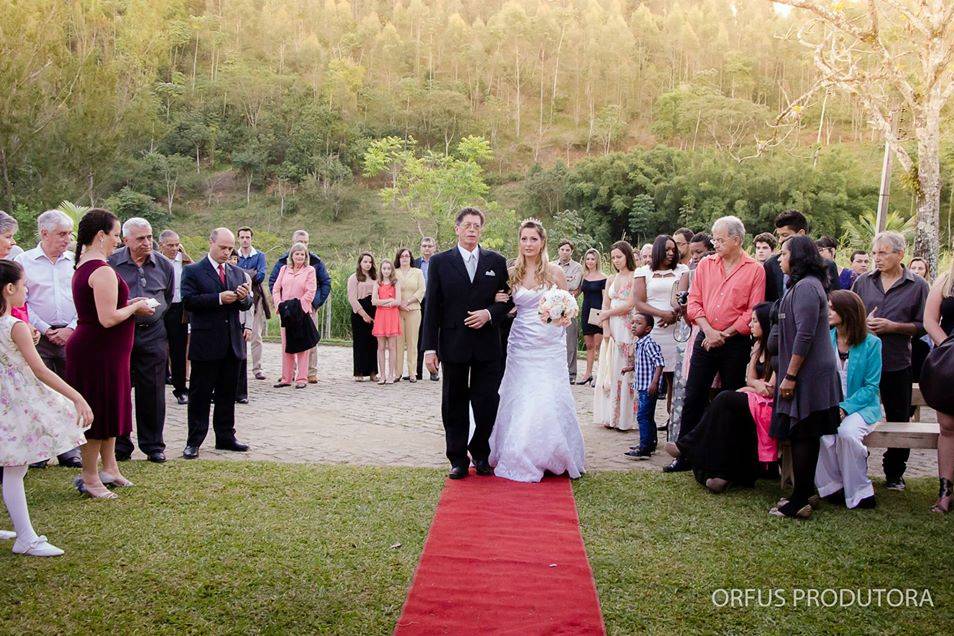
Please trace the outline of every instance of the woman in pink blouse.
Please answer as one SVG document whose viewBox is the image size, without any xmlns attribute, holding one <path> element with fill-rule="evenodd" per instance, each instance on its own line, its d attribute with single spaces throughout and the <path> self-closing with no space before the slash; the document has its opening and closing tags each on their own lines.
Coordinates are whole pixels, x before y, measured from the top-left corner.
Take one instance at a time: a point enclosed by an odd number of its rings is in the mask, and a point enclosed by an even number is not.
<svg viewBox="0 0 954 636">
<path fill-rule="evenodd" d="M 5 212 L 0 209 L 0 260 L 13 259 L 10 255 L 12 248 L 17 244 L 14 237 L 18 229 L 18 224 L 17 220 Z M 24 305 L 20 307 L 11 307 L 11 314 L 12 316 L 21 320 L 29 325 L 27 307 Z"/>
<path fill-rule="evenodd" d="M 282 302 L 290 300 L 299 300 L 306 315 L 310 315 L 312 302 L 317 289 L 317 281 L 314 267 L 310 266 L 307 248 L 303 243 L 295 243 L 289 253 L 288 264 L 282 267 L 272 290 L 274 306 L 278 307 Z M 274 385 L 277 388 L 290 386 L 294 375 L 296 390 L 307 387 L 308 350 L 293 354 L 284 352 L 286 336 L 285 329 L 281 328 L 283 350 L 282 359 L 282 376 L 280 382 Z"/>
</svg>

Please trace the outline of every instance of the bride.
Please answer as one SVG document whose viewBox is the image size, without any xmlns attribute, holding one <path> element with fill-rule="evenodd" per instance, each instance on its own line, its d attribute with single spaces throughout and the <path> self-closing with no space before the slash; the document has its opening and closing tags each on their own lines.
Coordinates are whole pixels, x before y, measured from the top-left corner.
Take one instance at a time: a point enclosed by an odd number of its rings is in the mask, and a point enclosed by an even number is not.
<svg viewBox="0 0 954 636">
<path fill-rule="evenodd" d="M 546 471 L 558 475 L 565 473 L 574 480 L 584 473 L 584 444 L 576 413 L 575 402 L 568 383 L 565 331 L 563 327 L 543 323 L 538 316 L 538 305 L 543 293 L 554 286 L 567 289 L 565 277 L 559 266 L 549 264 L 547 256 L 547 234 L 541 223 L 534 218 L 521 222 L 519 230 L 519 252 L 509 280 L 516 311 L 507 346 L 506 369 L 501 383 L 499 407 L 490 440 L 490 462 L 496 476 L 523 482 L 539 482 Z"/>
</svg>

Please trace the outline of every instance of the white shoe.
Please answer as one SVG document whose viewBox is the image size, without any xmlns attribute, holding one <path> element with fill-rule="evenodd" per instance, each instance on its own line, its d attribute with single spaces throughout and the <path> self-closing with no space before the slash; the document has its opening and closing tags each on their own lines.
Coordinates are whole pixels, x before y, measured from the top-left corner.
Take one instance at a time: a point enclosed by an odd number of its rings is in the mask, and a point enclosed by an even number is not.
<svg viewBox="0 0 954 636">
<path fill-rule="evenodd" d="M 22 554 L 27 556 L 44 557 L 51 557 L 60 556 L 64 554 L 63 550 L 54 546 L 48 542 L 46 537 L 41 535 L 35 538 L 35 540 L 25 547 L 16 542 L 13 547 L 14 554 Z"/>
<path fill-rule="evenodd" d="M 5 530 L 0 530 L 0 540 L 12 540 L 16 538 L 16 532 L 9 531 Z"/>
</svg>

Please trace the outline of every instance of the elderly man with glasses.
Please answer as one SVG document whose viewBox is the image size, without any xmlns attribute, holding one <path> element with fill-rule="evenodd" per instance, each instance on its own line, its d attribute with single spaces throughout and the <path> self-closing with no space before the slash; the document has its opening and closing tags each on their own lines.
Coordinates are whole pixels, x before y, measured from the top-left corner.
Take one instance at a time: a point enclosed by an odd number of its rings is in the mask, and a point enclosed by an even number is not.
<svg viewBox="0 0 954 636">
<path fill-rule="evenodd" d="M 61 377 L 65 377 L 66 363 L 66 344 L 76 327 L 77 317 L 72 294 L 72 278 L 74 270 L 74 255 L 68 248 L 73 238 L 73 219 L 60 210 L 47 210 L 37 217 L 39 242 L 37 246 L 18 255 L 14 260 L 24 268 L 27 291 L 26 306 L 30 323 L 42 334 L 36 348 L 45 365 Z M 59 465 L 69 467 L 81 467 L 80 452 L 75 449 L 58 456 Z M 35 467 L 45 466 L 46 462 L 39 462 Z"/>
<path fill-rule="evenodd" d="M 128 286 L 130 298 L 152 298 L 158 303 L 154 314 L 147 316 L 136 316 L 135 338 L 131 358 L 132 385 L 135 392 L 136 426 L 139 448 L 151 462 L 161 463 L 165 461 L 163 433 L 165 416 L 165 383 L 168 360 L 168 342 L 163 316 L 174 300 L 175 276 L 173 264 L 168 258 L 153 250 L 153 234 L 151 226 L 144 218 L 127 219 L 122 228 L 124 247 L 114 252 L 108 262 Z M 116 455 L 118 460 L 129 460 L 134 447 L 129 435 L 118 437 L 116 441 Z"/>
</svg>

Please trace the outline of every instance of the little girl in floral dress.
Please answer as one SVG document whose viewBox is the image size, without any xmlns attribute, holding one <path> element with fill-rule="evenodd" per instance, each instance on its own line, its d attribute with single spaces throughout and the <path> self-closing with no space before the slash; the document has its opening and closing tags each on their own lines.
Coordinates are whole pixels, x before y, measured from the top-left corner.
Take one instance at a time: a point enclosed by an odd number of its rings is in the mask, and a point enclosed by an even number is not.
<svg viewBox="0 0 954 636">
<path fill-rule="evenodd" d="M 47 542 L 46 536 L 37 535 L 32 526 L 26 500 L 23 479 L 30 464 L 61 453 L 86 443 L 83 432 L 93 421 L 92 411 L 82 396 L 44 365 L 35 347 L 29 325 L 11 315 L 11 307 L 20 307 L 25 303 L 26 293 L 22 268 L 16 263 L 0 259 L 0 464 L 3 468 L 2 496 L 15 530 L 13 553 L 39 557 L 60 556 L 64 551 Z"/>
</svg>

